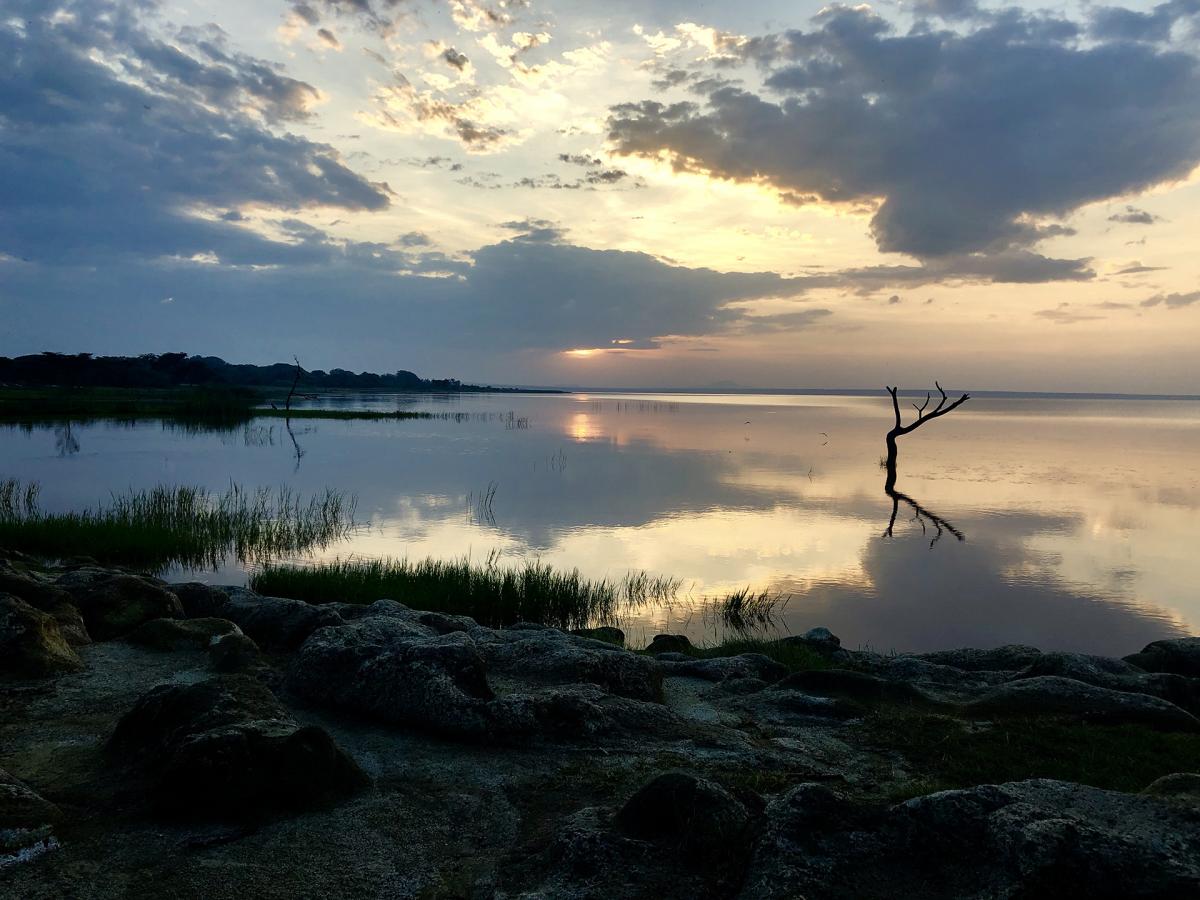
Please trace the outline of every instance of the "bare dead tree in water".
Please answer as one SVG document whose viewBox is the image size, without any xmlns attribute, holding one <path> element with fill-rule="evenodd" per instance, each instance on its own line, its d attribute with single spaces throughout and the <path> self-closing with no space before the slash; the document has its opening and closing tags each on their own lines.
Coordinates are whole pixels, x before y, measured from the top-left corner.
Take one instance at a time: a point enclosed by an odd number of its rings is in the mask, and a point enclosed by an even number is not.
<svg viewBox="0 0 1200 900">
<path fill-rule="evenodd" d="M 912 404 L 917 411 L 917 418 L 907 425 L 903 425 L 898 396 L 898 387 L 886 387 L 892 399 L 895 418 L 895 424 L 886 436 L 887 455 L 885 463 L 887 474 L 885 490 L 890 496 L 894 490 L 897 474 L 897 459 L 898 453 L 897 438 L 908 434 L 930 421 L 945 415 L 970 399 L 970 395 L 966 393 L 956 400 L 948 403 L 949 397 L 936 380 L 935 385 L 941 396 L 939 403 L 932 411 L 926 412 L 931 401 L 931 394 L 927 393 L 926 400 L 922 405 Z"/>
<path fill-rule="evenodd" d="M 294 356 L 296 370 L 294 378 L 285 403 L 285 410 L 290 413 L 290 406 L 300 380 L 303 374 L 303 370 L 297 356 Z"/>
<path fill-rule="evenodd" d="M 923 533 L 928 534 L 926 523 L 928 522 L 935 532 L 929 544 L 931 549 L 946 531 L 951 534 L 959 541 L 965 541 L 965 535 L 945 519 L 929 511 L 908 495 L 889 487 L 885 489 L 892 502 L 892 510 L 890 519 L 883 536 L 889 538 L 893 536 L 893 531 L 898 514 L 900 502 L 907 504 L 913 511 L 913 520 L 921 525 Z"/>
</svg>

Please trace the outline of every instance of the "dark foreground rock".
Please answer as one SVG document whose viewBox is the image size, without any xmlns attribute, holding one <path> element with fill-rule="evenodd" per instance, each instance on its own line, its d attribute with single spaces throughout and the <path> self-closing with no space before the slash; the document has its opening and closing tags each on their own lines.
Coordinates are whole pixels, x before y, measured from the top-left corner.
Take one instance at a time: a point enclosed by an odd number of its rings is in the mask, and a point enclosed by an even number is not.
<svg viewBox="0 0 1200 900">
<path fill-rule="evenodd" d="M 292 599 L 261 596 L 243 588 L 225 588 L 226 602 L 215 608 L 205 612 L 205 616 L 214 616 L 231 620 L 262 647 L 283 651 L 295 651 L 316 629 L 342 624 L 343 620 L 334 610 Z"/>
<path fill-rule="evenodd" d="M 126 640 L 155 651 L 164 652 L 205 649 L 217 639 L 223 636 L 240 633 L 240 629 L 228 620 L 216 618 L 195 619 L 156 619 L 145 623 L 126 636 Z"/>
<path fill-rule="evenodd" d="M 0 673 L 22 678 L 43 678 L 77 670 L 83 666 L 80 659 L 62 635 L 57 621 L 50 615 L 34 608 L 20 599 L 8 594 L 0 594 Z"/>
<path fill-rule="evenodd" d="M 126 635 L 145 623 L 154 619 L 183 617 L 183 610 L 178 598 L 160 583 L 146 578 L 124 574 L 95 577 L 89 572 L 87 578 L 63 576 L 57 583 L 70 593 L 79 609 L 87 626 L 88 632 L 94 640 L 108 640 Z"/>
<path fill-rule="evenodd" d="M 0 593 L 7 593 L 20 598 L 33 607 L 54 617 L 64 638 L 75 647 L 91 642 L 84 622 L 69 593 L 63 589 L 51 583 L 14 570 L 0 564 Z"/>
<path fill-rule="evenodd" d="M 344 797 L 365 786 L 366 776 L 321 727 L 297 725 L 274 695 L 258 681 L 243 675 L 222 675 L 193 685 L 163 685 L 146 694 L 120 721 L 106 748 L 111 761 L 145 771 L 152 779 L 155 806 L 162 811 L 183 817 L 212 816 L 227 818 L 258 817 L 269 811 L 313 808 Z"/>
<path fill-rule="evenodd" d="M 1125 661 L 1147 671 L 1171 673 L 1193 677 L 1200 677 L 1200 637 L 1189 637 L 1151 642 L 1141 652 L 1125 657 Z"/>
<path fill-rule="evenodd" d="M 1200 720 L 1173 703 L 1152 696 L 1107 689 L 1057 676 L 1039 676 L 1007 683 L 992 690 L 979 699 L 966 705 L 965 710 L 974 715 L 1077 715 L 1089 721 L 1113 724 L 1137 724 L 1157 729 L 1200 732 Z"/>
<path fill-rule="evenodd" d="M 882 811 L 859 807 L 822 787 L 802 784 L 775 800 L 767 810 L 765 829 L 740 896 L 749 900 L 769 900 L 800 897 L 821 900 L 915 897 L 963 900 L 1003 897 L 1177 898 L 1192 896 L 1200 889 L 1200 817 L 1155 798 L 1123 794 L 1056 781 L 1036 780 L 927 795 Z"/>
<path fill-rule="evenodd" d="M 630 797 L 614 818 L 615 827 L 627 836 L 652 841 L 660 841 L 684 851 L 702 854 L 735 855 L 749 842 L 751 818 L 744 805 L 719 785 L 685 772 L 670 772 L 657 777 Z"/>
</svg>

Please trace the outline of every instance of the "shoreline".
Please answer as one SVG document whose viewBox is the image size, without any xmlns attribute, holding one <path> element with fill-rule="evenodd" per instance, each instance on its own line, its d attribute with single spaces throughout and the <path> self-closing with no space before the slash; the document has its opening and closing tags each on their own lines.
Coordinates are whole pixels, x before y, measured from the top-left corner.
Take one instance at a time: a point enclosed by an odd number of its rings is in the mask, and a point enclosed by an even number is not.
<svg viewBox="0 0 1200 900">
<path fill-rule="evenodd" d="M 755 652 L 697 658 L 679 636 L 661 635 L 643 652 L 628 651 L 615 628 L 568 632 L 527 623 L 493 630 L 462 616 L 411 609 L 395 601 L 314 604 L 197 584 L 174 584 L 85 561 L 53 568 L 18 554 L 0 555 L 5 675 L 0 683 L 0 794 L 3 874 L 21 897 L 49 897 L 85 882 L 89 898 L 128 897 L 129 879 L 172 896 L 499 897 L 886 897 L 904 885 L 940 885 L 908 896 L 1005 896 L 1032 889 L 1141 891 L 1161 897 L 1200 885 L 1200 776 L 1194 775 L 1200 744 L 1200 638 L 1159 642 L 1123 660 L 1018 647 L 890 655 L 844 650 L 838 637 L 819 627 L 782 640 L 804 652 L 795 667 Z M 1046 831 L 1065 827 L 1083 839 L 1046 842 Z M 1033 840 L 1040 851 L 1007 849 Z"/>
</svg>

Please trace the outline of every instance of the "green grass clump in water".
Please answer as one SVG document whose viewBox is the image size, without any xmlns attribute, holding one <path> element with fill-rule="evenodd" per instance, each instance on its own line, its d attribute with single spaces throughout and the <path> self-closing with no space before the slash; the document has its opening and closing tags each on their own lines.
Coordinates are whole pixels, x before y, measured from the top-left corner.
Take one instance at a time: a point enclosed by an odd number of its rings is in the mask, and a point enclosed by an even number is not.
<svg viewBox="0 0 1200 900">
<path fill-rule="evenodd" d="M 315 603 L 338 601 L 367 604 L 386 597 L 417 609 L 469 616 L 485 626 L 502 627 L 524 620 L 569 629 L 615 621 L 617 611 L 625 605 L 669 600 L 679 588 L 679 581 L 633 573 L 619 581 L 584 579 L 577 570 L 562 573 L 541 562 L 527 562 L 515 568 L 501 568 L 494 554 L 481 564 L 463 560 L 346 560 L 309 567 L 267 566 L 251 578 L 251 587 L 260 594 L 289 597 Z"/>
<path fill-rule="evenodd" d="M 951 717 L 885 709 L 866 720 L 862 737 L 867 744 L 899 752 L 908 760 L 917 777 L 891 798 L 898 800 L 934 791 L 1037 778 L 1052 778 L 1128 792 L 1138 792 L 1156 778 L 1179 771 L 1194 771 L 1200 755 L 1200 734 L 1159 732 L 1133 725 L 1093 725 L 1065 719 L 1044 717 L 1007 719 L 983 726 Z"/>
<path fill-rule="evenodd" d="M 176 564 L 192 568 L 215 567 L 231 552 L 241 562 L 257 562 L 326 545 L 349 534 L 354 528 L 354 502 L 332 490 L 305 502 L 289 489 L 248 491 L 236 486 L 217 496 L 199 488 L 158 486 L 150 490 L 115 496 L 108 506 L 80 512 L 46 513 L 38 505 L 38 486 L 11 479 L 0 482 L 0 545 L 44 557 L 90 556 L 101 562 L 137 566 L 160 570 Z"/>
</svg>

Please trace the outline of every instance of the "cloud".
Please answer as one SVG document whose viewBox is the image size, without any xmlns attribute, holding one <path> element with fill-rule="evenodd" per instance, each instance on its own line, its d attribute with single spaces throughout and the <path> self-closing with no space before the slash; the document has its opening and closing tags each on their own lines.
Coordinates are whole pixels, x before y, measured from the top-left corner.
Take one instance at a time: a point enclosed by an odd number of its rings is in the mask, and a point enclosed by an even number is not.
<svg viewBox="0 0 1200 900">
<path fill-rule="evenodd" d="M 342 47 L 341 43 L 333 32 L 326 28 L 320 28 L 317 32 L 319 39 L 327 46 L 332 49 L 340 51 Z"/>
<path fill-rule="evenodd" d="M 1144 308 L 1163 306 L 1168 309 L 1178 309 L 1190 306 L 1200 301 L 1200 290 L 1184 293 L 1159 294 L 1142 301 L 1138 304 Z"/>
<path fill-rule="evenodd" d="M 812 31 L 791 31 L 750 40 L 737 49 L 741 59 L 763 66 L 766 86 L 779 100 L 740 87 L 717 87 L 700 103 L 649 100 L 620 104 L 609 110 L 608 135 L 613 152 L 658 159 L 665 154 L 677 169 L 707 173 L 716 178 L 769 185 L 791 202 L 822 201 L 875 208 L 870 229 L 880 249 L 931 259 L 965 254 L 1010 252 L 1066 232 L 1046 219 L 1062 218 L 1086 203 L 1117 197 L 1185 176 L 1200 162 L 1200 73 L 1194 56 L 1122 41 L 1079 43 L 1077 27 L 1065 21 L 1012 12 L 954 31 L 913 30 L 901 35 L 866 7 L 831 7 L 820 14 Z"/>
<path fill-rule="evenodd" d="M 1090 33 L 1101 40 L 1118 40 L 1154 43 L 1170 41 L 1175 25 L 1189 21 L 1194 34 L 1200 19 L 1200 0 L 1170 0 L 1145 12 L 1110 6 L 1098 7 L 1092 11 Z"/>
<path fill-rule="evenodd" d="M 450 66 L 461 72 L 465 70 L 470 64 L 469 58 L 463 53 L 451 47 L 446 47 L 440 54 L 441 58 Z"/>
<path fill-rule="evenodd" d="M 1060 325 L 1074 324 L 1079 322 L 1103 319 L 1104 316 L 1086 312 L 1080 312 L 1079 309 L 1064 301 L 1054 308 L 1035 311 L 1034 315 L 1040 318 L 1046 319 Z"/>
<path fill-rule="evenodd" d="M 1126 205 L 1123 211 L 1109 216 L 1108 221 L 1116 223 L 1150 225 L 1162 221 L 1161 217 L 1131 205 Z"/>
<path fill-rule="evenodd" d="M 1118 270 L 1113 274 L 1120 275 L 1145 274 L 1145 273 L 1164 270 L 1167 267 L 1142 265 L 1139 260 L 1134 262 Z"/>
<path fill-rule="evenodd" d="M 41 3 L 24 4 L 25 29 L 0 29 L 0 56 L 10 61 L 0 69 L 0 103 L 5 123 L 0 181 L 0 248 L 39 261 L 77 264 L 129 254 L 144 258 L 210 258 L 233 264 L 275 264 L 307 254 L 305 247 L 274 241 L 245 226 L 244 210 L 250 207 L 295 211 L 317 206 L 359 211 L 382 210 L 390 204 L 390 191 L 350 171 L 333 148 L 289 134 L 276 135 L 263 125 L 298 114 L 310 89 L 263 62 L 232 51 L 219 29 L 184 30 L 172 45 L 150 34 L 121 4 L 88 0 L 70 5 L 75 17 L 50 22 Z"/>
</svg>

